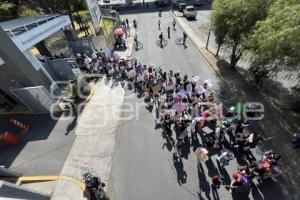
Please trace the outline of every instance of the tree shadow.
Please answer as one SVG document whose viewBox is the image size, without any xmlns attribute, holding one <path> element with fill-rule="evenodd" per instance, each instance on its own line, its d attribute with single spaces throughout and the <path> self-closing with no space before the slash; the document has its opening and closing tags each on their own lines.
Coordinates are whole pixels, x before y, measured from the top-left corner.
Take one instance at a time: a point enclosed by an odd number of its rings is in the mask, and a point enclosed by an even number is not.
<svg viewBox="0 0 300 200">
<path fill-rule="evenodd" d="M 264 200 L 263 196 L 260 194 L 258 187 L 254 184 L 252 184 L 251 193 L 252 196 L 254 200 Z"/>
<path fill-rule="evenodd" d="M 286 199 L 286 197 L 283 193 L 278 183 L 273 180 L 272 178 L 264 179 L 262 183 L 257 185 L 257 189 L 260 191 L 263 196 L 263 199 Z M 254 196 L 253 193 L 252 195 Z"/>
</svg>

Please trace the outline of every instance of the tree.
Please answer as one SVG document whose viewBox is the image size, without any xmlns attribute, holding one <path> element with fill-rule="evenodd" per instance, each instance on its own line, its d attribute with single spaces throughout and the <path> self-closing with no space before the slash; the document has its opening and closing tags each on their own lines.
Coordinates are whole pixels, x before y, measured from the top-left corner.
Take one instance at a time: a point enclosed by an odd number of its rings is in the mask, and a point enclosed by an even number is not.
<svg viewBox="0 0 300 200">
<path fill-rule="evenodd" d="M 239 60 L 245 50 L 245 46 L 247 39 L 251 32 L 257 21 L 265 18 L 267 13 L 268 8 L 272 0 L 216 0 L 213 2 L 212 21 L 212 28 L 216 37 L 216 41 L 220 49 L 221 45 L 228 45 L 231 49 L 231 59 L 230 64 L 234 67 Z"/>
<path fill-rule="evenodd" d="M 287 64 L 300 64 L 300 7 L 299 0 L 276 0 L 270 7 L 267 18 L 263 21 L 259 21 L 256 25 L 254 31 L 249 40 L 248 45 L 249 49 L 256 55 L 257 60 L 263 63 L 269 63 L 275 61 L 282 61 Z"/>
</svg>

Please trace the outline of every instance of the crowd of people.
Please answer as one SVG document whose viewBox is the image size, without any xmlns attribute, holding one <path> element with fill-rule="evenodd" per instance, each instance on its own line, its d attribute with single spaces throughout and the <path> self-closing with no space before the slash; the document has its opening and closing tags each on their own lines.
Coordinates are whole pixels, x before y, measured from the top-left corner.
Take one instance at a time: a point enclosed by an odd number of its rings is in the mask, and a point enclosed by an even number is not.
<svg viewBox="0 0 300 200">
<path fill-rule="evenodd" d="M 236 155 L 240 155 L 247 161 L 245 166 L 239 168 L 237 172 L 232 175 L 233 181 L 225 186 L 233 190 L 244 188 L 251 188 L 251 179 L 256 178 L 259 180 L 279 174 L 277 166 L 277 162 L 280 158 L 279 154 L 272 152 L 266 152 L 264 156 L 259 161 L 253 156 L 252 151 L 263 137 L 254 132 L 257 121 L 251 120 L 255 113 L 251 112 L 252 105 L 246 105 L 250 112 L 245 116 L 241 115 L 242 111 L 235 108 L 225 109 L 218 101 L 213 89 L 213 85 L 210 80 L 200 81 L 200 77 L 196 75 L 190 76 L 179 71 L 167 70 L 162 67 L 151 64 L 147 65 L 140 64 L 137 59 L 122 60 L 114 52 L 109 58 L 103 50 L 102 52 L 97 52 L 90 56 L 86 55 L 77 55 L 77 62 L 84 66 L 83 69 L 91 73 L 100 73 L 104 74 L 109 78 L 122 81 L 126 81 L 133 87 L 138 96 L 144 96 L 148 109 L 155 110 L 155 122 L 162 127 L 166 136 L 170 139 L 175 150 L 174 154 L 176 158 L 174 162 L 181 159 L 182 155 L 182 147 L 192 139 L 196 140 L 200 137 L 202 141 L 196 149 L 195 152 L 199 159 L 199 163 L 208 161 L 215 152 L 218 154 L 217 160 L 222 168 L 226 167 Z M 213 187 L 218 188 L 222 182 L 222 176 L 214 176 L 212 179 Z M 175 138 L 173 139 L 173 133 L 175 133 Z"/>
</svg>

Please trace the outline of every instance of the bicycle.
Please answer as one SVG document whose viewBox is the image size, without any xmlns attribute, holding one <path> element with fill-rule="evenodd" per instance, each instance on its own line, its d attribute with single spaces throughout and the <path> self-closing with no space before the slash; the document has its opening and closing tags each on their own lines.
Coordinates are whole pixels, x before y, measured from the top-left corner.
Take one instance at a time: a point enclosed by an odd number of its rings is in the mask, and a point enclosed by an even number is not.
<svg viewBox="0 0 300 200">
<path fill-rule="evenodd" d="M 179 37 L 175 39 L 175 44 L 180 45 L 184 44 L 183 43 L 183 41 L 182 37 Z"/>
<path fill-rule="evenodd" d="M 133 43 L 134 48 L 136 51 L 142 49 L 143 47 L 143 43 L 142 43 L 139 41 L 134 41 L 134 45 Z"/>
<path fill-rule="evenodd" d="M 156 41 L 156 45 L 160 47 L 166 47 L 168 43 L 169 42 L 165 39 L 162 40 L 162 44 L 160 40 L 160 39 Z"/>
</svg>

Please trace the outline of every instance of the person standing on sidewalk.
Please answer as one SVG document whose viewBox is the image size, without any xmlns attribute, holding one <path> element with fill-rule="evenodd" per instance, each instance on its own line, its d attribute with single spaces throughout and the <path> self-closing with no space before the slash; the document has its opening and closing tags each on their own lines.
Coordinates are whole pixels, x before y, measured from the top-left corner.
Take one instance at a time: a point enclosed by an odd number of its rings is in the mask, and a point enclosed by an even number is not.
<svg viewBox="0 0 300 200">
<path fill-rule="evenodd" d="M 177 30 L 175 28 L 176 24 L 176 20 L 174 18 L 173 23 L 173 30 Z"/>
<path fill-rule="evenodd" d="M 160 24 L 161 26 L 160 18 L 158 21 L 158 30 L 161 30 Z"/>
<path fill-rule="evenodd" d="M 170 27 L 168 25 L 167 29 L 168 39 L 170 39 Z"/>
</svg>

